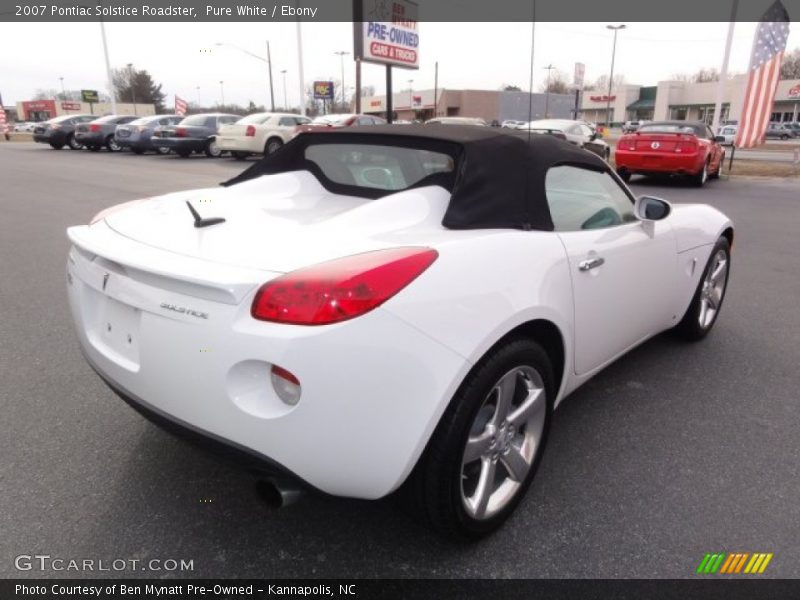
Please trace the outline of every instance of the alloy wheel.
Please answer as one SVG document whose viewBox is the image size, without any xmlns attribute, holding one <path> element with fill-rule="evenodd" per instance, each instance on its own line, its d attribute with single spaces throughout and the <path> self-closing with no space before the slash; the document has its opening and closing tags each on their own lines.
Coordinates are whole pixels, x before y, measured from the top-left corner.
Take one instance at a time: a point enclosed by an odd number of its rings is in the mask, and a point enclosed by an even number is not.
<svg viewBox="0 0 800 600">
<path fill-rule="evenodd" d="M 461 479 L 461 497 L 464 508 L 471 517 L 479 520 L 490 519 L 509 504 L 522 487 L 532 467 L 542 439 L 546 415 L 546 395 L 542 378 L 537 370 L 527 365 L 513 368 L 497 381 L 485 399 L 472 424 L 462 456 Z"/>
<path fill-rule="evenodd" d="M 728 262 L 728 257 L 725 251 L 720 248 L 713 257 L 706 276 L 703 282 L 700 294 L 700 309 L 698 319 L 700 327 L 705 329 L 711 326 L 722 302 L 727 282 Z"/>
</svg>

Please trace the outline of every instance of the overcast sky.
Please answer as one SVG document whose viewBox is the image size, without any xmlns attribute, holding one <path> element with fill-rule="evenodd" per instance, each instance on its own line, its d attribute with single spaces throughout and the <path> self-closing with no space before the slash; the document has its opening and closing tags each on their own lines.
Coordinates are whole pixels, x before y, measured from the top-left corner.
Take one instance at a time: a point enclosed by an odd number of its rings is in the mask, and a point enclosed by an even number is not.
<svg viewBox="0 0 800 600">
<path fill-rule="evenodd" d="M 256 54 L 266 55 L 266 39 L 270 39 L 277 106 L 283 105 L 283 68 L 286 72 L 288 103 L 298 105 L 299 87 L 295 24 L 273 23 L 110 23 L 106 24 L 112 68 L 130 64 L 149 71 L 167 94 L 168 107 L 174 94 L 196 103 L 198 96 L 205 105 L 220 102 L 220 80 L 224 80 L 224 100 L 245 105 L 251 100 L 263 104 L 268 99 L 266 65 L 228 46 L 217 46 L 214 42 L 232 42 Z M 420 70 L 394 70 L 395 90 L 407 89 L 412 78 L 414 90 L 434 87 L 434 62 L 439 61 L 439 86 L 448 88 L 497 89 L 504 83 L 528 88 L 531 23 L 420 23 Z M 107 89 L 99 22 L 85 23 L 42 23 L 4 24 L 0 42 L 0 89 L 5 105 L 32 98 L 37 89 L 59 89 L 62 76 L 67 89 Z M 618 36 L 615 72 L 624 74 L 627 82 L 650 86 L 677 73 L 693 73 L 702 67 L 720 67 L 728 23 L 630 23 Z M 604 23 L 537 23 L 535 33 L 534 86 L 537 91 L 546 76 L 545 65 L 552 64 L 571 78 L 575 61 L 585 62 L 587 82 L 609 72 L 612 38 Z M 304 23 L 302 27 L 305 77 L 307 83 L 315 79 L 340 79 L 340 58 L 332 53 L 341 49 L 352 53 L 352 23 Z M 737 23 L 729 69 L 736 72 L 746 71 L 755 23 Z M 364 64 L 363 85 L 373 85 L 380 94 L 384 89 L 384 70 L 382 66 Z M 345 57 L 345 85 L 355 84 L 352 55 Z M 800 27 L 795 26 L 789 38 L 788 49 L 800 46 Z"/>
</svg>

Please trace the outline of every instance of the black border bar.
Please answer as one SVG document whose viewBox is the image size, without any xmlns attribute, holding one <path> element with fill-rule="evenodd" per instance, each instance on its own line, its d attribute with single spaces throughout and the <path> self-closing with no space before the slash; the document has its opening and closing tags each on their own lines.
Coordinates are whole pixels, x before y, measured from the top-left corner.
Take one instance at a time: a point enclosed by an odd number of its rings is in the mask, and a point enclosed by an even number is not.
<svg viewBox="0 0 800 600">
<path fill-rule="evenodd" d="M 78 22 L 103 20 L 111 22 L 214 22 L 353 22 L 353 0 L 0 0 L 0 22 Z M 728 21 L 733 0 L 419 0 L 419 22 L 525 22 L 535 20 L 541 22 L 712 22 Z M 737 22 L 757 22 L 774 0 L 745 0 L 738 3 Z M 800 21 L 800 0 L 782 0 L 791 18 Z M 257 7 L 256 14 L 239 12 L 240 7 Z M 153 14 L 153 8 L 168 9 L 168 13 Z M 82 6 L 89 14 L 74 14 Z M 298 6 L 304 11 L 299 17 L 294 12 Z M 391 0 L 367 0 L 387 3 L 391 6 Z M 100 6 L 107 12 L 102 15 L 97 12 Z"/>
</svg>

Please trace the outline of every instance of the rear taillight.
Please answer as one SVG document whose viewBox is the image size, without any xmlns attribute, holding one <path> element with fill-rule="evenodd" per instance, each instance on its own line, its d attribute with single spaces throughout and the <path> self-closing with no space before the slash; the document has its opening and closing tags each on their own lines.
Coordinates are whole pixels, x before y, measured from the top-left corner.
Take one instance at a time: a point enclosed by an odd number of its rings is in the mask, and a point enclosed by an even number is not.
<svg viewBox="0 0 800 600">
<path fill-rule="evenodd" d="M 676 153 L 692 153 L 696 152 L 697 148 L 697 143 L 690 141 L 680 141 L 676 143 L 675 150 Z"/>
<path fill-rule="evenodd" d="M 244 134 L 248 137 L 254 137 L 256 132 L 256 128 L 252 125 L 248 125 L 246 129 L 246 134 Z"/>
<path fill-rule="evenodd" d="M 178 137 L 186 137 L 187 133 L 186 129 L 182 127 L 178 127 L 175 131 L 175 136 Z"/>
<path fill-rule="evenodd" d="M 256 293 L 250 313 L 255 319 L 282 323 L 304 325 L 323 325 L 351 319 L 362 315 L 381 305 L 408 285 L 428 268 L 439 255 L 434 249 L 414 247 L 381 250 L 345 257 L 289 273 L 265 284 Z"/>
<path fill-rule="evenodd" d="M 98 132 L 101 130 L 101 126 L 97 124 L 90 124 L 89 128 L 90 132 Z"/>
<path fill-rule="evenodd" d="M 618 143 L 618 147 L 623 150 L 628 151 L 634 151 L 636 148 L 636 144 L 635 139 L 629 138 L 622 138 Z"/>
</svg>

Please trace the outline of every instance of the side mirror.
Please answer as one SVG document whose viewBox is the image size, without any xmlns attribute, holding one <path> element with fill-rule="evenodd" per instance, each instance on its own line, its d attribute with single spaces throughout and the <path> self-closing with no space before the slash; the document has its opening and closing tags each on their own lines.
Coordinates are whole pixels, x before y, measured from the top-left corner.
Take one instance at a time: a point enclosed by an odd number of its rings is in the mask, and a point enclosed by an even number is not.
<svg viewBox="0 0 800 600">
<path fill-rule="evenodd" d="M 641 196 L 636 199 L 634 209 L 636 217 L 643 221 L 658 221 L 667 217 L 671 211 L 671 206 L 667 201 L 660 198 L 649 196 Z"/>
<path fill-rule="evenodd" d="M 720 143 L 724 143 L 726 140 L 725 136 L 718 136 L 720 135 L 714 137 L 715 141 Z"/>
<path fill-rule="evenodd" d="M 593 131 L 590 136 L 590 141 L 595 141 L 598 137 L 598 135 L 596 131 Z"/>
</svg>

